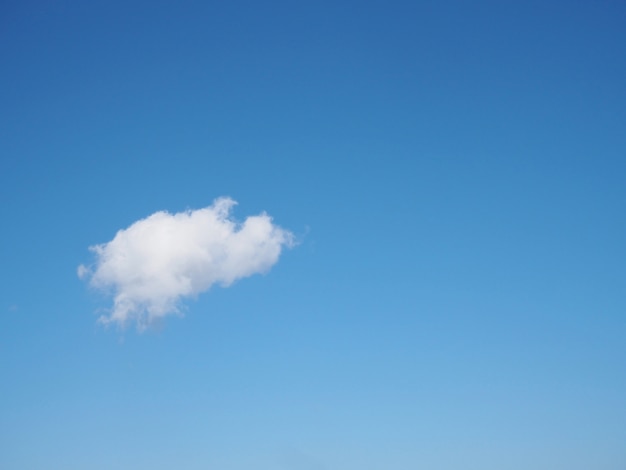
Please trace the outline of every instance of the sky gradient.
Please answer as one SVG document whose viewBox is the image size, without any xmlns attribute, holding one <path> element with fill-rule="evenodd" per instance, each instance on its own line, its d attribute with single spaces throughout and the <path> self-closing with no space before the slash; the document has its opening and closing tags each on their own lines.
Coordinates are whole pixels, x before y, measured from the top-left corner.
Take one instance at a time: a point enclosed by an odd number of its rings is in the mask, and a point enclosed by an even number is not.
<svg viewBox="0 0 626 470">
<path fill-rule="evenodd" d="M 0 5 L 0 195 L 2 286 L 0 290 L 0 468 L 10 470 L 156 469 L 273 470 L 528 470 L 623 470 L 626 466 L 626 32 L 626 5 L 619 1 L 227 2 L 41 2 L 8 0 Z M 143 331 L 98 323 L 111 309 L 111 298 L 77 277 L 77 266 L 95 261 L 88 247 L 112 241 L 119 231 L 161 210 L 172 214 L 209 207 L 220 196 L 238 201 L 231 214 L 240 223 L 265 211 L 297 240 L 265 274 L 251 276 L 182 301 L 180 312 Z"/>
</svg>

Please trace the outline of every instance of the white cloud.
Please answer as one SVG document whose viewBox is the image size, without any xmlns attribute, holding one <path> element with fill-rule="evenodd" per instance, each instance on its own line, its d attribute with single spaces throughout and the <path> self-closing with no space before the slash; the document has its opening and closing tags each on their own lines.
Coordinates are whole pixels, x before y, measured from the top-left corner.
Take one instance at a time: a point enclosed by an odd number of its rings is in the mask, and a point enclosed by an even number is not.
<svg viewBox="0 0 626 470">
<path fill-rule="evenodd" d="M 293 246 L 293 234 L 273 224 L 270 216 L 265 213 L 249 217 L 240 225 L 229 216 L 236 202 L 229 198 L 219 198 L 210 206 L 202 209 L 178 213 L 158 212 L 118 232 L 112 241 L 90 247 L 97 257 L 91 269 L 81 264 L 76 272 L 80 278 L 89 280 L 90 285 L 113 295 L 113 308 L 99 319 L 104 324 L 116 323 L 122 327 L 133 320 L 141 330 L 158 318 L 178 312 L 181 299 L 199 294 L 216 284 L 226 287 L 238 279 L 267 271 L 277 262 L 283 248 Z"/>
</svg>

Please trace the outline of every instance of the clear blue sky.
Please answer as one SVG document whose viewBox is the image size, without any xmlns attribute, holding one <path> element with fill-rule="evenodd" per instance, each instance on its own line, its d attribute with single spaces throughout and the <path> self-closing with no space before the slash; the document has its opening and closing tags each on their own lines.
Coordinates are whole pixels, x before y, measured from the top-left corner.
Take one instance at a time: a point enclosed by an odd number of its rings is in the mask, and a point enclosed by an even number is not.
<svg viewBox="0 0 626 470">
<path fill-rule="evenodd" d="M 42 2 L 7 0 L 0 6 L 0 262 L 0 468 L 10 470 L 156 469 L 273 470 L 589 470 L 626 469 L 626 5 L 621 1 L 227 2 Z M 117 231 L 158 210 L 179 211 L 204 207 L 221 195 L 236 198 L 238 219 L 265 211 L 300 239 L 266 275 L 246 278 L 225 289 L 216 287 L 186 303 L 184 318 L 168 317 L 158 329 L 118 331 L 95 322 L 111 300 L 89 289 L 76 275 L 77 266 L 92 259 L 87 247 L 111 240 Z"/>
</svg>

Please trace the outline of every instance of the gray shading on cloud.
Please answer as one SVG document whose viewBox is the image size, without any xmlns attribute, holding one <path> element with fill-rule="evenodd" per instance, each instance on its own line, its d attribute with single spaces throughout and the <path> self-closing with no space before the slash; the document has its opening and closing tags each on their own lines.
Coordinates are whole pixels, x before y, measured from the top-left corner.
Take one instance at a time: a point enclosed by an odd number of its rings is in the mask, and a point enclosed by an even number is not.
<svg viewBox="0 0 626 470">
<path fill-rule="evenodd" d="M 216 200 L 209 207 L 172 214 L 161 210 L 119 231 L 110 242 L 89 247 L 96 257 L 93 266 L 80 265 L 77 271 L 79 278 L 88 280 L 90 286 L 111 295 L 114 306 L 98 319 L 102 324 L 116 324 L 122 327 L 134 321 L 140 330 L 157 320 L 172 314 L 180 314 L 180 304 L 182 299 L 196 296 L 216 284 L 226 288 L 239 279 L 259 273 L 266 273 L 278 260 L 283 249 L 294 245 L 294 237 L 292 233 L 274 224 L 271 217 L 265 213 L 248 217 L 240 224 L 230 217 L 235 200 L 224 197 Z"/>
</svg>

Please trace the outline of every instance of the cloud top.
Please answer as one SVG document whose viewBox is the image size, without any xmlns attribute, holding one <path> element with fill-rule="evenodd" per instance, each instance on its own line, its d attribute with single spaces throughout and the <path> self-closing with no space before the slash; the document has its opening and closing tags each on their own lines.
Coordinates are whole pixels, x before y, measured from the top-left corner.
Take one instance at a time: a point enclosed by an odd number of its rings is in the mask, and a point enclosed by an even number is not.
<svg viewBox="0 0 626 470">
<path fill-rule="evenodd" d="M 118 232 L 110 242 L 90 247 L 97 259 L 91 268 L 80 265 L 77 272 L 82 279 L 88 279 L 91 286 L 113 295 L 113 307 L 99 321 L 106 324 L 115 323 L 122 326 L 133 320 L 141 330 L 158 318 L 178 313 L 181 299 L 194 296 L 209 289 L 214 283 L 226 287 L 241 278 L 268 271 L 278 260 L 283 248 L 293 246 L 293 234 L 273 224 L 271 217 L 265 213 L 249 217 L 241 224 L 231 219 L 231 211 L 236 202 L 229 198 L 219 198 L 209 207 L 172 214 L 164 211 L 155 213 Z"/>
</svg>

